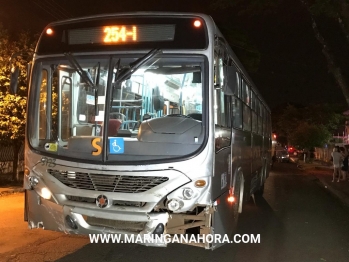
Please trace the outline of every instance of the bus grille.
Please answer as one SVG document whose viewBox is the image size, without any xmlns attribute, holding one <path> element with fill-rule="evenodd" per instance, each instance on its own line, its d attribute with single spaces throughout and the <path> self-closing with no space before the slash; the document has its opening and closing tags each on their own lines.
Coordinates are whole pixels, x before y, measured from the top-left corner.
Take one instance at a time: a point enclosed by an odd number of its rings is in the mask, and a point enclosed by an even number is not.
<svg viewBox="0 0 349 262">
<path fill-rule="evenodd" d="M 143 207 L 147 204 L 146 202 L 130 201 L 117 200 L 113 200 L 112 203 L 113 206 L 130 207 Z M 71 201 L 83 203 L 91 203 L 95 204 L 96 202 L 96 198 L 82 197 L 78 196 L 66 195 L 66 198 Z"/>
<path fill-rule="evenodd" d="M 99 218 L 87 216 L 88 217 L 84 217 L 85 220 L 89 225 L 94 226 L 99 226 L 111 228 L 118 230 L 130 231 L 135 233 L 139 233 L 140 232 L 145 228 L 146 222 L 145 222 L 123 221 Z"/>
<path fill-rule="evenodd" d="M 109 175 L 101 174 L 97 174 L 76 172 L 68 171 L 56 170 L 48 169 L 47 172 L 53 176 L 65 185 L 72 188 L 89 190 L 98 191 L 115 192 L 130 193 L 139 193 L 144 192 L 167 181 L 169 177 L 142 176 Z"/>
</svg>

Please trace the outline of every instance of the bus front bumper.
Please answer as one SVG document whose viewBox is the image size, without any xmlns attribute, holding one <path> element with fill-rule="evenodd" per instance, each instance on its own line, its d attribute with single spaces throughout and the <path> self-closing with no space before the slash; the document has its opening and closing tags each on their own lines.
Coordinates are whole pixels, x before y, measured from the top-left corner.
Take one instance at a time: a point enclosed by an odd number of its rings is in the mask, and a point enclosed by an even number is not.
<svg viewBox="0 0 349 262">
<path fill-rule="evenodd" d="M 33 190 L 25 190 L 25 213 L 29 229 L 40 228 L 47 230 L 60 231 L 69 234 L 80 234 L 84 235 L 97 234 L 120 234 L 120 241 L 124 241 L 125 237 L 138 236 L 145 236 L 152 239 L 154 235 L 166 234 L 166 225 L 169 219 L 169 214 L 166 212 L 148 213 L 142 212 L 111 212 L 103 209 L 97 210 L 80 207 L 64 206 L 57 204 L 52 201 L 44 199 Z M 161 238 L 162 242 L 157 237 L 155 241 L 142 241 L 138 244 L 143 244 L 149 246 L 167 246 L 166 240 Z"/>
</svg>

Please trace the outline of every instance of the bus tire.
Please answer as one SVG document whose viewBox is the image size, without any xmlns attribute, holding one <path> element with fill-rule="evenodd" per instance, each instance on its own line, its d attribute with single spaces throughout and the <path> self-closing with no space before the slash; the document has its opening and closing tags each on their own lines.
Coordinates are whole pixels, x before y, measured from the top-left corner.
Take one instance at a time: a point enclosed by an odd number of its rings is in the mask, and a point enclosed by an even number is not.
<svg viewBox="0 0 349 262">
<path fill-rule="evenodd" d="M 263 168 L 261 170 L 261 174 L 260 185 L 258 189 L 254 192 L 255 195 L 259 195 L 259 196 L 263 195 L 264 191 L 264 186 L 266 175 L 266 165 L 264 162 Z"/>
<path fill-rule="evenodd" d="M 263 195 L 264 191 L 264 182 L 261 186 L 260 184 L 260 187 L 256 190 L 255 195 Z"/>
<path fill-rule="evenodd" d="M 233 207 L 234 220 L 233 221 L 233 235 L 236 230 L 237 230 L 239 214 L 242 212 L 242 208 L 244 191 L 244 180 L 243 175 L 241 171 L 238 171 L 236 175 L 236 179 L 234 187 L 234 191 L 233 193 L 235 197 L 236 201 Z"/>
</svg>

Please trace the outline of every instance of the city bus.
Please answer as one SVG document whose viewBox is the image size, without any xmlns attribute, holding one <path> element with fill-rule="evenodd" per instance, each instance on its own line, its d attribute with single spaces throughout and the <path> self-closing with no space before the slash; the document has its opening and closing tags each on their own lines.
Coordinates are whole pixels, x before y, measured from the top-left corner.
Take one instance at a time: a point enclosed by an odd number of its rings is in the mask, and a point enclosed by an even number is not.
<svg viewBox="0 0 349 262">
<path fill-rule="evenodd" d="M 186 243 L 213 250 L 223 244 L 219 241 L 203 241 L 202 236 L 232 236 L 237 227 L 238 218 L 244 203 L 257 194 L 263 194 L 264 185 L 269 173 L 271 161 L 271 123 L 270 110 L 253 82 L 211 17 L 203 14 L 188 13 L 135 12 L 131 13 L 107 14 L 53 22 L 44 29 L 38 41 L 32 61 L 28 67 L 28 94 L 24 180 L 25 198 L 24 217 L 31 229 L 40 228 L 72 234 L 109 234 L 155 236 L 167 235 L 171 237 L 182 235 L 196 236 L 201 241 Z M 15 72 L 11 77 L 11 92 L 16 93 Z M 145 245 L 167 246 L 168 240 Z"/>
</svg>

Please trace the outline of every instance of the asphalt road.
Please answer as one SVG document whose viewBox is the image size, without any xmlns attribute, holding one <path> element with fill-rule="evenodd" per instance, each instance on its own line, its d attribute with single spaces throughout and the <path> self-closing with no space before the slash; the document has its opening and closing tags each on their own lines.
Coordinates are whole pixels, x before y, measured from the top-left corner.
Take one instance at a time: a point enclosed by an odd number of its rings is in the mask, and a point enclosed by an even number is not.
<svg viewBox="0 0 349 262">
<path fill-rule="evenodd" d="M 48 232 L 41 229 L 29 230 L 23 220 L 23 193 L 0 198 L 0 261 L 57 261 L 61 262 L 82 261 L 167 261 L 215 261 L 262 262 L 341 261 L 345 262 L 349 261 L 349 208 L 344 206 L 341 202 L 326 191 L 319 185 L 315 177 L 303 174 L 291 163 L 276 163 L 266 184 L 264 197 L 256 199 L 256 205 L 251 202 L 246 205 L 239 219 L 239 234 L 260 234 L 260 244 L 228 244 L 213 251 L 206 250 L 196 247 L 177 244 L 170 245 L 166 248 L 147 247 L 134 244 L 91 244 L 86 236 L 73 236 L 55 232 Z"/>
</svg>

